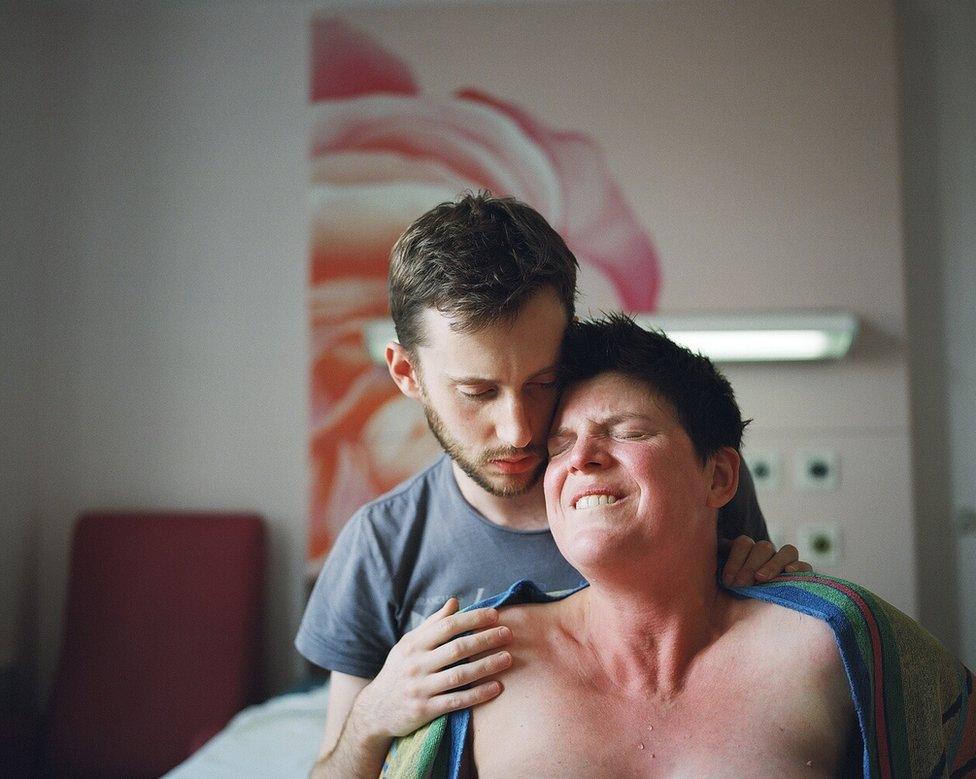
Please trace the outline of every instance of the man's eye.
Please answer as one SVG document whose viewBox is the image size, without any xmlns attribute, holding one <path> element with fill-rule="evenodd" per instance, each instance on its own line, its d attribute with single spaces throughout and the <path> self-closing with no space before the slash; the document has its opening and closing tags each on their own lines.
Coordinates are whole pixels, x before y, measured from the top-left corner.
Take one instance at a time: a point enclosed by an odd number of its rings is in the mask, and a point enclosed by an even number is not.
<svg viewBox="0 0 976 779">
<path fill-rule="evenodd" d="M 494 390 L 491 388 L 466 387 L 462 388 L 458 387 L 458 392 L 464 397 L 472 399 L 485 399 L 491 396 Z"/>
<path fill-rule="evenodd" d="M 567 439 L 552 439 L 547 443 L 548 455 L 551 458 L 555 457 L 566 451 L 570 448 L 570 441 Z"/>
</svg>

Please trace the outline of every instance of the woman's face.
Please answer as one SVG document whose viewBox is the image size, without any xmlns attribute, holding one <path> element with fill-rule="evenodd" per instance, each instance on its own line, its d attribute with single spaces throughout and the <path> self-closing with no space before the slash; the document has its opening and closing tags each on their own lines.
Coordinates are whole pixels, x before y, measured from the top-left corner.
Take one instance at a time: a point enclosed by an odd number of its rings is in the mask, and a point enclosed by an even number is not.
<svg viewBox="0 0 976 779">
<path fill-rule="evenodd" d="M 547 511 L 553 535 L 564 556 L 580 570 L 635 559 L 644 559 L 698 526 L 708 501 L 708 467 L 700 462 L 693 445 L 670 404 L 649 390 L 645 384 L 619 373 L 608 372 L 568 388 L 557 411 L 548 441 L 549 462 L 544 481 Z"/>
</svg>

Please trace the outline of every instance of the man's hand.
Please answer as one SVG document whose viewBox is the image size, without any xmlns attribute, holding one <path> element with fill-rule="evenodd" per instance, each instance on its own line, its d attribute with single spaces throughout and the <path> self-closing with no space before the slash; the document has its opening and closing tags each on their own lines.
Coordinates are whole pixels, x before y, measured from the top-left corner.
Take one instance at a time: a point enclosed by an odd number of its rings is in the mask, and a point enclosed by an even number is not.
<svg viewBox="0 0 976 779">
<path fill-rule="evenodd" d="M 741 535 L 733 541 L 720 538 L 719 545 L 720 552 L 728 555 L 723 571 L 723 583 L 727 586 L 747 586 L 768 581 L 784 572 L 811 571 L 813 566 L 798 559 L 798 552 L 795 546 L 788 544 L 783 546 L 778 552 L 770 541 L 757 542 L 745 535 Z"/>
<path fill-rule="evenodd" d="M 369 711 L 371 720 L 379 731 L 390 738 L 406 735 L 443 714 L 475 705 L 496 697 L 503 689 L 497 680 L 481 682 L 484 678 L 507 669 L 513 661 L 508 651 L 494 651 L 510 642 L 512 635 L 510 628 L 498 625 L 498 611 L 490 607 L 460 613 L 457 598 L 450 598 L 444 606 L 407 634 L 394 646 L 379 674 L 362 692 L 357 703 Z"/>
<path fill-rule="evenodd" d="M 511 629 L 498 624 L 498 611 L 489 607 L 460 613 L 457 598 L 450 598 L 444 606 L 407 634 L 393 647 L 377 677 L 361 688 L 346 712 L 339 710 L 349 705 L 352 695 L 345 696 L 339 708 L 329 710 L 330 719 L 342 713 L 344 723 L 328 722 L 321 756 L 311 771 L 310 777 L 372 777 L 378 774 L 393 737 L 406 735 L 445 713 L 479 704 L 497 696 L 503 688 L 498 680 L 482 681 L 487 677 L 507 669 L 513 661 L 508 651 L 495 651 L 512 640 Z M 347 676 L 349 692 L 355 691 L 365 680 Z"/>
</svg>

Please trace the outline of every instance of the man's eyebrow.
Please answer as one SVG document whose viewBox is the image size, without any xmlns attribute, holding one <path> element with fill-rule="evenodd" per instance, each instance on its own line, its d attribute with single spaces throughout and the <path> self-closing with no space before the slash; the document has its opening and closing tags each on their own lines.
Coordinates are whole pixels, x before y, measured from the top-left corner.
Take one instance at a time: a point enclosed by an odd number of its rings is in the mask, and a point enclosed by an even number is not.
<svg viewBox="0 0 976 779">
<path fill-rule="evenodd" d="M 482 384 L 497 383 L 496 380 L 488 377 L 474 375 L 460 376 L 454 376 L 450 374 L 447 374 L 448 379 L 453 383 L 458 384 Z"/>
<path fill-rule="evenodd" d="M 495 384 L 502 383 L 498 379 L 486 376 L 470 375 L 454 376 L 447 372 L 447 377 L 453 384 Z M 548 373 L 556 373 L 558 370 L 557 364 L 553 364 L 542 369 L 530 375 L 527 380 L 531 380 Z"/>
<path fill-rule="evenodd" d="M 558 374 L 559 369 L 557 364 L 553 364 L 542 369 L 532 374 L 529 378 L 531 379 L 536 378 L 541 375 L 547 374 L 549 373 Z"/>
</svg>

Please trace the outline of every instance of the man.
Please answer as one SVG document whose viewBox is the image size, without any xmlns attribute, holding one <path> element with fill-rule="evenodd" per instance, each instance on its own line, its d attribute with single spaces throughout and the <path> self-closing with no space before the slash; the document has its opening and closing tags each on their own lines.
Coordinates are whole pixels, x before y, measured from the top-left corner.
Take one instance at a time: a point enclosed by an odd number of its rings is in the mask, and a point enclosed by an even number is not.
<svg viewBox="0 0 976 779">
<path fill-rule="evenodd" d="M 545 496 L 551 531 L 560 550 L 590 584 L 567 596 L 548 598 L 524 581 L 488 605 L 515 604 L 501 611 L 500 620 L 514 635 L 507 648 L 518 660 L 504 674 L 505 694 L 395 745 L 384 773 L 411 772 L 410 749 L 442 731 L 429 745 L 449 775 L 473 768 L 479 776 L 671 776 L 840 775 L 953 776 L 976 770 L 976 714 L 971 675 L 914 622 L 856 585 L 822 576 L 802 576 L 739 591 L 745 598 L 722 588 L 715 577 L 717 512 L 736 492 L 740 468 L 739 447 L 744 426 L 729 383 L 708 361 L 621 316 L 574 326 L 567 338 L 564 367 L 569 382 L 549 436 Z"/>
<path fill-rule="evenodd" d="M 502 691 L 499 681 L 482 681 L 512 663 L 503 647 L 512 637 L 491 608 L 457 615 L 460 601 L 469 604 L 527 575 L 549 592 L 578 586 L 581 575 L 563 559 L 549 534 L 540 480 L 546 464 L 545 440 L 558 394 L 556 383 L 560 344 L 574 313 L 577 262 L 563 241 L 536 211 L 517 201 L 478 195 L 439 205 L 416 220 L 392 249 L 389 302 L 399 341 L 387 347 L 388 370 L 403 394 L 422 403 L 431 429 L 447 453 L 437 464 L 359 511 L 339 536 L 314 589 L 295 645 L 307 659 L 333 672 L 320 770 L 335 775 L 376 775 L 392 736 L 406 734 L 443 713 L 484 702 Z M 769 577 L 795 564 L 796 550 L 788 546 L 774 556 L 771 544 L 737 539 L 724 573 L 742 584 Z M 768 535 L 749 482 L 724 517 L 721 532 L 728 538 L 744 533 L 761 540 Z M 476 662 L 454 664 L 490 650 Z"/>
</svg>

